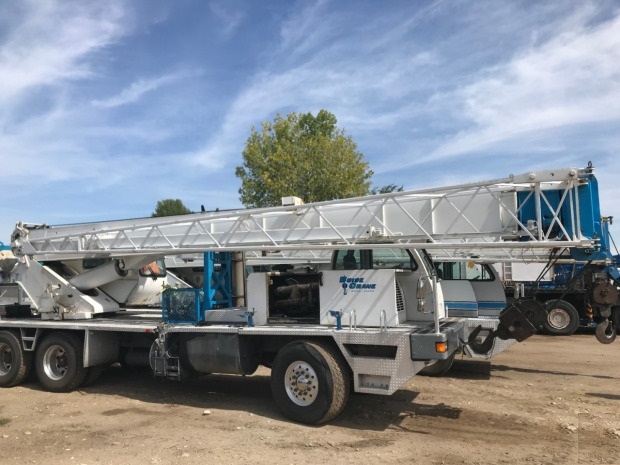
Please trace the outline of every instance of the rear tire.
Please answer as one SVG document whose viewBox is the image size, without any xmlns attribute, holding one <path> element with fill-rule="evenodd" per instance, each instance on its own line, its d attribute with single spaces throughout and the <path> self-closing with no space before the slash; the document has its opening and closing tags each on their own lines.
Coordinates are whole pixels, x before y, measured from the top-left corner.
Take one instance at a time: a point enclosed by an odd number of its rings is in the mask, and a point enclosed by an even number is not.
<svg viewBox="0 0 620 465">
<path fill-rule="evenodd" d="M 12 331 L 0 331 L 0 387 L 12 387 L 20 384 L 27 378 L 32 367 L 32 352 L 27 352 L 23 350 L 22 345 L 18 337 Z"/>
<path fill-rule="evenodd" d="M 52 333 L 43 339 L 37 350 L 35 363 L 38 380 L 46 390 L 54 392 L 67 392 L 75 389 L 84 383 L 88 374 L 88 369 L 83 366 L 83 344 L 80 338 L 70 333 Z"/>
<path fill-rule="evenodd" d="M 272 395 L 277 405 L 288 418 L 301 423 L 310 424 L 317 424 L 327 422 L 339 415 L 345 409 L 350 389 L 350 384 L 349 368 L 339 352 L 328 344 L 322 342 L 306 341 L 297 341 L 289 344 L 279 351 L 273 363 L 271 378 Z"/>
<path fill-rule="evenodd" d="M 544 325 L 544 331 L 551 335 L 571 335 L 578 329 L 580 322 L 580 318 L 578 313 L 574 306 L 566 301 L 562 300 L 551 300 L 545 303 L 546 317 Z"/>
</svg>

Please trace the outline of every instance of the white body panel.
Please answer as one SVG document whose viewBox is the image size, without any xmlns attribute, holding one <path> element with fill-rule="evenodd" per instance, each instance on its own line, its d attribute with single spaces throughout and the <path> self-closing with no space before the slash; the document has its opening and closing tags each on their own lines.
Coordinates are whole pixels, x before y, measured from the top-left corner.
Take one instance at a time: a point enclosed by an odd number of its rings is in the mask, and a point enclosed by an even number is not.
<svg viewBox="0 0 620 465">
<path fill-rule="evenodd" d="M 50 269 L 41 265 L 37 262 L 24 257 L 14 270 L 14 278 L 22 287 L 32 308 L 40 313 L 42 319 L 76 319 L 91 318 L 95 314 L 119 311 L 119 307 L 117 303 L 103 293 L 96 293 L 96 295 L 87 295 L 83 294 L 65 279 Z"/>
<path fill-rule="evenodd" d="M 512 262 L 503 264 L 503 277 L 505 281 L 520 282 L 535 282 L 547 265 L 546 263 L 526 263 Z M 553 280 L 553 270 L 551 269 L 544 273 L 540 280 L 549 282 Z"/>
<path fill-rule="evenodd" d="M 343 311 L 342 325 L 356 324 L 362 326 L 397 326 L 399 322 L 405 321 L 405 305 L 401 306 L 400 313 L 397 307 L 395 270 L 381 270 L 336 270 L 323 272 L 323 284 L 320 289 L 321 318 L 320 323 L 326 325 L 335 324 L 335 318 L 329 315 L 329 311 Z"/>
<path fill-rule="evenodd" d="M 268 278 L 266 273 L 251 273 L 247 278 L 246 284 L 247 298 L 247 307 L 249 312 L 254 312 L 253 319 L 255 325 L 259 326 L 267 324 L 268 308 L 269 303 L 268 294 Z"/>
<path fill-rule="evenodd" d="M 376 270 L 323 270 L 321 280 L 322 284 L 319 289 L 320 309 L 320 325 L 336 326 L 336 318 L 330 311 L 341 312 L 341 322 L 342 326 L 363 327 L 394 327 L 406 322 L 432 322 L 435 316 L 434 311 L 438 312 L 438 319 L 446 318 L 441 287 L 432 288 L 432 280 L 422 272 L 403 271 L 386 269 Z M 254 325 L 266 325 L 269 317 L 269 296 L 270 274 L 259 272 L 249 274 L 247 280 L 248 310 L 254 312 Z M 428 282 L 423 309 L 418 308 L 417 283 L 421 277 Z"/>
<path fill-rule="evenodd" d="M 478 318 L 478 301 L 470 282 L 466 280 L 442 280 L 441 285 L 443 290 L 445 303 L 448 315 L 451 317 L 459 317 Z"/>
<path fill-rule="evenodd" d="M 493 281 L 470 281 L 478 306 L 478 316 L 485 317 L 498 317 L 500 313 L 506 306 L 506 297 L 503 284 L 497 275 Z"/>
</svg>

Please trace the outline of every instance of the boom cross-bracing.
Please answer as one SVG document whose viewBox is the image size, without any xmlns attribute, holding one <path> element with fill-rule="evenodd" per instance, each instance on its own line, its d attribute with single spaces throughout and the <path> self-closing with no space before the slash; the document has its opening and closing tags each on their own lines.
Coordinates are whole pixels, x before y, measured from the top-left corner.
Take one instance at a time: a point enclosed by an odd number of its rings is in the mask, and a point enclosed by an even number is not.
<svg viewBox="0 0 620 465">
<path fill-rule="evenodd" d="M 18 224 L 13 235 L 13 250 L 16 255 L 28 255 L 40 260 L 93 256 L 125 256 L 129 254 L 170 255 L 210 250 L 217 251 L 247 251 L 345 249 L 370 241 L 386 240 L 387 244 L 373 247 L 422 248 L 440 252 L 445 257 L 469 257 L 484 252 L 488 258 L 519 260 L 545 256 L 561 242 L 561 247 L 595 249 L 598 239 L 592 222 L 583 220 L 592 216 L 591 193 L 594 169 L 589 165 L 586 169 L 573 168 L 531 172 L 490 181 L 301 205 L 257 209 L 208 212 L 179 216 L 57 226 Z"/>
</svg>

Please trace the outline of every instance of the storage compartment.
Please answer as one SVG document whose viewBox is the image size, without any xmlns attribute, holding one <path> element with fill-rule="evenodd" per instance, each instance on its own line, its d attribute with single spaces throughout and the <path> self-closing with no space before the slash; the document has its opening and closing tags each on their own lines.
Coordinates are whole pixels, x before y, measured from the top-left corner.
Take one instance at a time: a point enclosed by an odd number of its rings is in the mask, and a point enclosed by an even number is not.
<svg viewBox="0 0 620 465">
<path fill-rule="evenodd" d="M 319 290 L 321 283 L 321 273 L 268 272 L 268 300 L 269 312 L 268 319 L 269 323 L 307 323 L 318 324 L 320 320 L 320 305 Z"/>
</svg>

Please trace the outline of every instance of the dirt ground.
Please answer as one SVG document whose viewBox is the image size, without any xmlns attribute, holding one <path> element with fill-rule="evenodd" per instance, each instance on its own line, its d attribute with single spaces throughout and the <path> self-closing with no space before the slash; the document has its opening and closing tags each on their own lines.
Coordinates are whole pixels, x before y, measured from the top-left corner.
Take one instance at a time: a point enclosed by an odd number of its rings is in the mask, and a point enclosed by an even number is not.
<svg viewBox="0 0 620 465">
<path fill-rule="evenodd" d="M 252 377 L 207 376 L 182 383 L 155 380 L 148 371 L 128 371 L 116 366 L 107 370 L 95 385 L 66 395 L 43 392 L 35 382 L 0 391 L 0 464 L 200 464 L 208 463 L 221 464 L 402 464 L 620 464 L 620 342 L 606 346 L 599 344 L 591 333 L 566 337 L 535 337 L 510 349 L 491 361 L 460 360 L 446 378 L 416 377 L 393 396 L 352 395 L 345 412 L 332 423 L 314 428 L 286 421 L 270 398 L 269 371 L 264 368 Z"/>
</svg>

